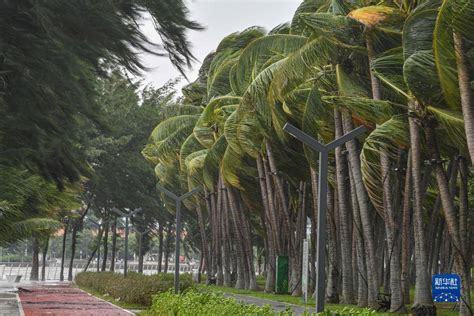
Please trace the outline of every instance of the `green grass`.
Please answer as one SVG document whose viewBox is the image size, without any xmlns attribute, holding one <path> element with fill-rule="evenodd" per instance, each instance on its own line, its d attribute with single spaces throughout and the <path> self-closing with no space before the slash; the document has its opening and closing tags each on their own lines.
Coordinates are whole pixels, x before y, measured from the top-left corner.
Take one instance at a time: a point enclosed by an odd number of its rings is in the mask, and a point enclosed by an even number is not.
<svg viewBox="0 0 474 316">
<path fill-rule="evenodd" d="M 257 283 L 259 287 L 259 291 L 252 291 L 232 288 L 219 286 L 212 286 L 211 288 L 227 293 L 245 295 L 265 299 L 291 304 L 313 308 L 315 305 L 312 299 L 309 304 L 304 304 L 302 297 L 295 297 L 288 294 L 276 294 L 266 293 L 261 290 L 263 287 L 261 280 L 257 279 Z M 440 316 L 456 316 L 460 313 L 452 310 L 454 304 L 436 304 L 437 308 L 437 314 Z M 346 307 L 356 310 L 364 310 L 356 305 L 342 304 L 326 304 L 325 307 L 331 311 L 340 311 Z M 397 315 L 393 313 L 384 312 L 373 314 L 376 315 Z M 412 288 L 410 292 L 411 300 L 413 302 L 414 289 Z M 474 301 L 474 293 L 471 293 L 472 301 Z M 407 309 L 410 310 L 410 305 L 407 305 Z"/>
<path fill-rule="evenodd" d="M 105 295 L 91 288 L 86 287 L 82 286 L 76 286 L 80 289 L 94 296 L 104 300 L 122 308 L 126 309 L 141 310 L 145 310 L 149 307 L 143 305 L 135 304 L 133 304 L 118 300 L 116 300 L 112 297 L 109 295 Z"/>
</svg>

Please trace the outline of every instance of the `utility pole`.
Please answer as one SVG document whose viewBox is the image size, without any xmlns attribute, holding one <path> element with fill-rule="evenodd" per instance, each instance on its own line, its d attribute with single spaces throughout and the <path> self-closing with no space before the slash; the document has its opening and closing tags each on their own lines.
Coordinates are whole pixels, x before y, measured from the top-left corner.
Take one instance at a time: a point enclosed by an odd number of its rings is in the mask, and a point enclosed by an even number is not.
<svg viewBox="0 0 474 316">
<path fill-rule="evenodd" d="M 308 145 L 313 149 L 319 152 L 319 166 L 318 205 L 317 238 L 317 266 L 315 295 L 316 303 L 316 313 L 324 312 L 324 302 L 326 286 L 325 273 L 325 263 L 326 227 L 326 223 L 328 183 L 328 155 L 330 151 L 359 136 L 365 132 L 366 128 L 362 126 L 355 129 L 326 145 L 322 144 L 317 140 L 289 123 L 285 123 L 283 130 L 304 143 Z"/>
</svg>

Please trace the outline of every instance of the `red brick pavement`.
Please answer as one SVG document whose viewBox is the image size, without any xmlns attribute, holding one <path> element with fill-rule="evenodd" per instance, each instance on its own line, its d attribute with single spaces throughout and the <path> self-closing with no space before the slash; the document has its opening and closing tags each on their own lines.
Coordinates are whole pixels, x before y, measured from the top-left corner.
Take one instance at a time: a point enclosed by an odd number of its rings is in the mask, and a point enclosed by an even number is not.
<svg viewBox="0 0 474 316">
<path fill-rule="evenodd" d="M 19 296 L 25 316 L 94 316 L 98 315 L 103 316 L 129 316 L 134 314 L 105 301 L 95 297 L 77 288 L 74 288 L 69 285 L 63 284 L 26 286 L 19 291 Z"/>
</svg>

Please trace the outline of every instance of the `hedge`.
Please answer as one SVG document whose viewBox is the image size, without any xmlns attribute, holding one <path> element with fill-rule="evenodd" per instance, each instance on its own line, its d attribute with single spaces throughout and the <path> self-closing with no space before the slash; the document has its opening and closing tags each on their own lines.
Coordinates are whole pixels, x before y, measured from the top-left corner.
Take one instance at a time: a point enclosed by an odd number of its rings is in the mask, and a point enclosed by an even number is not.
<svg viewBox="0 0 474 316">
<path fill-rule="evenodd" d="M 77 285 L 95 290 L 102 294 L 107 294 L 114 298 L 128 303 L 151 306 L 152 296 L 163 292 L 167 292 L 170 289 L 174 288 L 174 275 L 162 273 L 149 276 L 130 272 L 125 279 L 123 274 L 108 272 L 83 272 L 76 275 L 75 282 Z M 190 274 L 181 274 L 180 279 L 180 289 L 185 290 L 192 286 L 192 279 Z"/>
<path fill-rule="evenodd" d="M 150 309 L 140 314 L 142 316 L 205 316 L 209 315 L 232 316 L 236 315 L 255 316 L 290 316 L 295 315 L 289 306 L 285 311 L 276 312 L 270 305 L 259 306 L 251 304 L 244 304 L 231 297 L 226 297 L 222 292 L 212 289 L 212 287 L 201 287 L 199 288 L 192 288 L 179 295 L 175 295 L 171 290 L 154 296 L 152 305 Z M 351 308 L 346 306 L 342 310 L 319 313 L 314 313 L 314 307 L 309 308 L 301 316 L 369 316 L 375 314 L 375 311 L 367 309 L 360 310 Z"/>
<path fill-rule="evenodd" d="M 237 315 L 248 315 L 271 316 L 276 314 L 270 306 L 259 306 L 241 303 L 234 298 L 226 297 L 220 292 L 204 288 L 205 289 L 191 289 L 177 296 L 171 291 L 157 295 L 153 297 L 153 303 L 150 310 L 141 314 L 145 316 L 166 315 L 180 316 L 211 315 L 226 315 L 230 316 Z"/>
</svg>

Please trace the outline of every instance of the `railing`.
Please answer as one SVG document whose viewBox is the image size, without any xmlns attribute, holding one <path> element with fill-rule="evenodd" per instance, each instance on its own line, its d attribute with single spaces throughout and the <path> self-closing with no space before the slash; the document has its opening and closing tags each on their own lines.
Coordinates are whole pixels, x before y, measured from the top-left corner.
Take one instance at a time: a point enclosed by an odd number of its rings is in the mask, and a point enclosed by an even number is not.
<svg viewBox="0 0 474 316">
<path fill-rule="evenodd" d="M 0 262 L 0 280 L 5 280 L 7 275 L 21 275 L 23 280 L 29 280 L 31 272 L 31 262 Z M 55 281 L 60 279 L 60 262 L 51 262 L 46 264 L 45 273 L 45 280 Z M 158 264 L 155 262 L 148 262 L 143 264 L 143 274 L 150 275 L 158 273 Z M 83 271 L 85 266 L 85 262 L 82 262 L 73 264 L 72 273 L 74 279 L 76 274 Z M 200 265 L 196 265 L 180 264 L 180 273 L 190 273 Z M 134 262 L 128 262 L 128 272 L 138 272 L 138 263 Z M 124 264 L 118 261 L 115 265 L 115 272 L 119 273 L 123 273 L 124 269 Z M 97 271 L 97 264 L 92 262 L 89 266 L 87 271 Z M 63 274 L 65 280 L 67 280 L 69 268 L 69 265 L 65 265 Z M 168 272 L 170 273 L 174 271 L 174 263 L 170 263 L 168 266 Z M 39 271 L 39 277 L 41 280 L 41 272 L 42 268 L 40 264 Z M 110 264 L 107 264 L 107 271 L 110 271 Z M 162 273 L 164 268 L 164 264 L 162 264 Z"/>
</svg>

